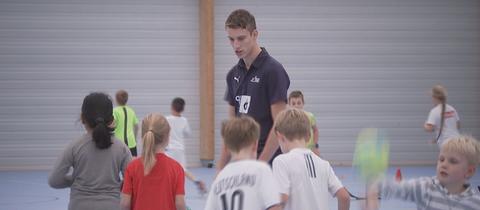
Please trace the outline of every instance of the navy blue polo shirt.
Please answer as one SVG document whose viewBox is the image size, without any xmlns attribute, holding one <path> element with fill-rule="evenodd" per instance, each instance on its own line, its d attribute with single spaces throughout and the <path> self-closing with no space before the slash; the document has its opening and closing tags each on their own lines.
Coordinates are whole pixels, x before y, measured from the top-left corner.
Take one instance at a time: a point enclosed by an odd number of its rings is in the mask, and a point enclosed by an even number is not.
<svg viewBox="0 0 480 210">
<path fill-rule="evenodd" d="M 289 77 L 282 65 L 279 62 L 269 55 L 265 48 L 261 48 L 261 52 L 254 61 L 247 72 L 243 58 L 229 71 L 226 78 L 227 84 L 227 88 L 225 96 L 225 100 L 231 105 L 235 107 L 235 112 L 237 116 L 244 114 L 251 116 L 259 123 L 261 128 L 258 149 L 262 152 L 269 132 L 273 125 L 273 120 L 271 114 L 271 105 L 280 101 L 287 103 L 287 93 L 290 83 Z"/>
</svg>

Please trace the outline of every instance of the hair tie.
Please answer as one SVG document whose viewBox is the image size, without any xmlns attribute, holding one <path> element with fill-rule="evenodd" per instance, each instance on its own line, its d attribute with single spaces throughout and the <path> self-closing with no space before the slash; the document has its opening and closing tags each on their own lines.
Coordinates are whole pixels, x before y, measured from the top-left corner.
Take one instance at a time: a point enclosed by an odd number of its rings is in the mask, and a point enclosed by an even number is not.
<svg viewBox="0 0 480 210">
<path fill-rule="evenodd" d="M 102 124 L 106 123 L 105 122 L 103 118 L 101 117 L 97 117 L 95 120 L 96 123 L 99 124 L 101 123 Z"/>
</svg>

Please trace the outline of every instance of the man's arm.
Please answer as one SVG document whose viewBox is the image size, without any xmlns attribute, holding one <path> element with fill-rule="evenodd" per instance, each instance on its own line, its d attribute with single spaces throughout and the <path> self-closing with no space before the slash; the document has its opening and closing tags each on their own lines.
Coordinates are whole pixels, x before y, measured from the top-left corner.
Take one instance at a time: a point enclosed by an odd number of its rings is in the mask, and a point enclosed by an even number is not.
<svg viewBox="0 0 480 210">
<path fill-rule="evenodd" d="M 262 152 L 259 158 L 257 159 L 268 162 L 272 157 L 277 149 L 278 149 L 279 145 L 278 141 L 275 139 L 275 135 L 273 131 L 273 126 L 271 130 L 270 128 L 269 134 Z M 275 121 L 276 116 L 287 107 L 285 102 L 284 101 L 280 101 L 271 105 L 271 115 L 274 121 Z"/>
<path fill-rule="evenodd" d="M 224 144 L 225 143 L 222 143 L 222 147 L 221 154 L 220 158 L 216 165 L 217 171 L 217 175 L 219 171 L 221 171 L 230 160 L 231 156 L 230 152 L 227 149 Z M 235 117 L 235 107 L 230 105 L 229 104 L 229 109 L 228 111 L 229 115 L 229 119 L 231 119 Z"/>
</svg>

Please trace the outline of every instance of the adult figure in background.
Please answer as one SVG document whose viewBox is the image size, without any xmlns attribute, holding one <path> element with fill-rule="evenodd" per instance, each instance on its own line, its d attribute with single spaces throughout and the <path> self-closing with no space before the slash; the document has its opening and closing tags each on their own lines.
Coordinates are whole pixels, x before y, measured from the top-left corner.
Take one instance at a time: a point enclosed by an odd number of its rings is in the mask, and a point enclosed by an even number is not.
<svg viewBox="0 0 480 210">
<path fill-rule="evenodd" d="M 232 117 L 243 115 L 248 115 L 254 118 L 260 125 L 261 129 L 257 152 L 257 159 L 271 162 L 275 156 L 281 153 L 278 142 L 273 137 L 273 132 L 270 132 L 277 114 L 286 108 L 287 98 L 287 93 L 290 83 L 289 77 L 283 66 L 279 62 L 269 55 L 265 48 L 259 46 L 257 40 L 259 33 L 256 28 L 256 24 L 254 16 L 246 10 L 239 9 L 232 12 L 227 19 L 225 23 L 225 28 L 232 47 L 239 60 L 237 64 L 229 71 L 226 78 L 227 88 L 225 96 L 225 100 L 229 103 L 229 116 Z M 217 170 L 221 169 L 230 161 L 230 154 L 223 144 L 221 158 L 217 163 Z"/>
</svg>

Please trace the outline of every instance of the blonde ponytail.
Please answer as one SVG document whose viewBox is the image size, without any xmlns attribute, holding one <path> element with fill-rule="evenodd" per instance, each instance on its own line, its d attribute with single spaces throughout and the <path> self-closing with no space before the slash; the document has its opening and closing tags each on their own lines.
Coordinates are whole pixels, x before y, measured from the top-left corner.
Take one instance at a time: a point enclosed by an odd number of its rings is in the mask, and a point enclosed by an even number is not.
<svg viewBox="0 0 480 210">
<path fill-rule="evenodd" d="M 156 163 L 156 154 L 157 146 L 166 147 L 168 143 L 168 138 L 170 130 L 170 127 L 165 117 L 160 114 L 153 113 L 148 115 L 143 119 L 142 124 L 142 135 L 143 143 L 142 160 L 144 167 L 144 174 L 148 175 Z"/>
<path fill-rule="evenodd" d="M 144 167 L 144 174 L 147 176 L 155 164 L 156 160 L 155 153 L 155 137 L 153 132 L 152 131 L 148 131 L 148 132 L 144 134 L 143 139 L 142 137 L 143 143 L 142 160 Z"/>
</svg>

